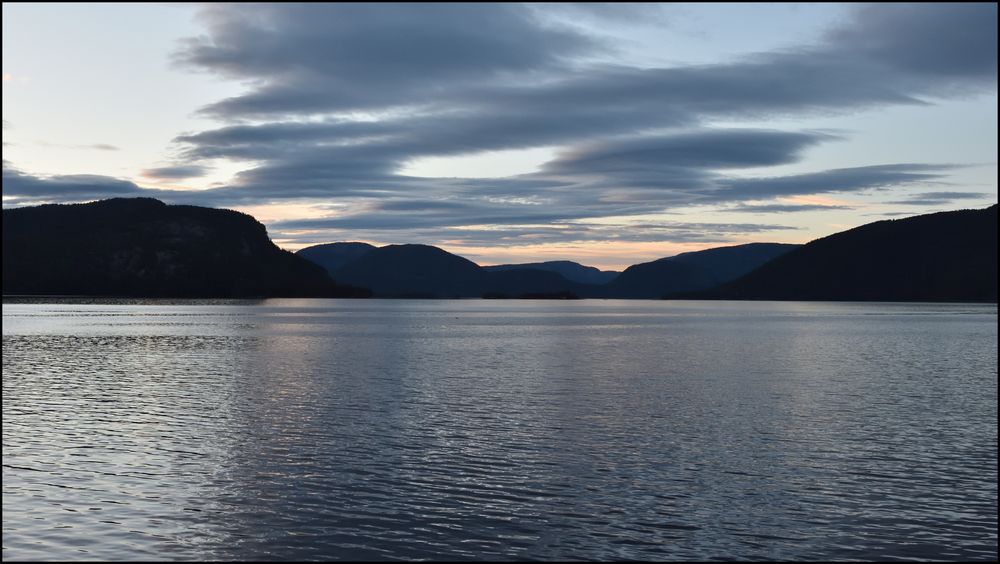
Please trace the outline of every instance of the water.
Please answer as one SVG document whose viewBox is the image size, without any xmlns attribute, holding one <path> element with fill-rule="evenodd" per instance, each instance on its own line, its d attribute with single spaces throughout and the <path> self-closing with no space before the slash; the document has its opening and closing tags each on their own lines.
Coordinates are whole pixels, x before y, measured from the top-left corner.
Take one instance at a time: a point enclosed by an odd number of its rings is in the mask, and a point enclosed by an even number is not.
<svg viewBox="0 0 1000 564">
<path fill-rule="evenodd" d="M 3 309 L 3 559 L 753 559 L 997 559 L 997 309 L 995 305 L 567 301 L 270 300 L 265 302 L 4 304 Z"/>
</svg>

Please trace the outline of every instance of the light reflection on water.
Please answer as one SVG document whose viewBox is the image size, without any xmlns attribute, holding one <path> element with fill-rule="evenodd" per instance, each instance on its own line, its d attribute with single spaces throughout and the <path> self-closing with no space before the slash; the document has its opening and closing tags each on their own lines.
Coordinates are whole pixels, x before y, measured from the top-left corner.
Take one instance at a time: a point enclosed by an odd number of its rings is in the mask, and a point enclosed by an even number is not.
<svg viewBox="0 0 1000 564">
<path fill-rule="evenodd" d="M 571 301 L 270 300 L 265 302 L 227 302 L 3 304 L 3 559 L 711 559 L 993 559 L 997 557 L 997 314 L 996 305 Z"/>
</svg>

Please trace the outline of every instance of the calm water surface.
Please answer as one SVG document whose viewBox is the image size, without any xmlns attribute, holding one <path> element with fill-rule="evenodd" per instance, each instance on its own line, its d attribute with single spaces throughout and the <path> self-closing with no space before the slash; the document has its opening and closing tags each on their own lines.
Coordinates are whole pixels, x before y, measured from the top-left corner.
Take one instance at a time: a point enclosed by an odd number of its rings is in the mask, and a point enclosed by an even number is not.
<svg viewBox="0 0 1000 564">
<path fill-rule="evenodd" d="M 3 304 L 3 559 L 962 559 L 997 559 L 997 307 L 992 305 L 609 301 L 512 301 L 271 300 L 227 303 Z"/>
</svg>

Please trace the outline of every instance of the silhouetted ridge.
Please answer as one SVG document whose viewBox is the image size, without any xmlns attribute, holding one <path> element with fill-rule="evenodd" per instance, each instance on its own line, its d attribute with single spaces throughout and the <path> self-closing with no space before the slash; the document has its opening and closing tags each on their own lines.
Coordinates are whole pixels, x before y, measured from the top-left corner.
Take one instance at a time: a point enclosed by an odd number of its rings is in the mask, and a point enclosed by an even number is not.
<svg viewBox="0 0 1000 564">
<path fill-rule="evenodd" d="M 590 286 L 570 281 L 556 272 L 527 268 L 491 271 L 484 268 L 483 275 L 477 295 L 500 297 L 540 298 L 546 296 L 554 298 L 564 298 L 571 295 L 575 297 L 588 294 Z"/>
<path fill-rule="evenodd" d="M 357 242 L 338 242 L 311 246 L 296 251 L 297 255 L 321 266 L 331 275 L 338 269 L 350 262 L 359 258 L 370 251 L 377 248 L 367 243 Z"/>
<path fill-rule="evenodd" d="M 140 297 L 244 297 L 299 296 L 331 297 L 364 295 L 366 291 L 337 285 L 317 266 L 275 246 L 267 236 L 266 228 L 251 216 L 235 211 L 189 206 L 169 206 L 152 198 L 131 198 L 67 205 L 54 204 L 3 210 L 3 294 L 119 296 Z"/>
<path fill-rule="evenodd" d="M 606 286 L 606 297 L 621 298 L 660 298 L 673 292 L 697 290 L 718 286 L 718 280 L 702 267 L 673 262 L 666 258 L 630 266 L 620 275 Z"/>
<path fill-rule="evenodd" d="M 997 302 L 997 204 L 985 209 L 942 212 L 901 219 L 879 221 L 813 241 L 716 290 L 688 297 L 738 299 L 881 301 L 950 301 Z"/>
<path fill-rule="evenodd" d="M 797 245 L 760 243 L 713 249 L 679 255 L 629 267 L 624 273 L 606 272 L 570 261 L 554 261 L 481 267 L 470 261 L 436 247 L 425 245 L 391 245 L 379 248 L 363 243 L 330 243 L 301 249 L 298 254 L 326 268 L 336 280 L 372 289 L 377 296 L 390 297 L 458 298 L 473 297 L 515 298 L 519 297 L 660 298 L 673 292 L 709 289 L 730 280 L 791 249 Z M 611 280 L 602 284 L 582 282 L 597 279 Z"/>
<path fill-rule="evenodd" d="M 665 259 L 677 263 L 700 267 L 721 283 L 732 281 L 776 258 L 802 246 L 798 244 L 764 243 L 752 243 L 740 245 L 714 248 L 698 251 L 682 253 Z"/>
<path fill-rule="evenodd" d="M 476 296 L 469 288 L 476 288 L 480 279 L 480 268 L 473 262 L 435 247 L 426 245 L 407 244 L 403 245 L 390 245 L 373 249 L 335 271 L 333 275 L 343 282 L 370 288 L 377 296 L 394 297 L 436 297 L 440 298 Z"/>
<path fill-rule="evenodd" d="M 584 284 L 607 284 L 621 273 L 614 271 L 602 271 L 594 267 L 584 265 L 571 261 L 548 261 L 547 262 L 516 264 L 508 264 L 482 267 L 489 271 L 496 271 L 518 269 L 530 269 L 551 271 L 559 274 L 567 280 Z"/>
<path fill-rule="evenodd" d="M 616 298 L 660 298 L 673 293 L 706 290 L 732 280 L 777 257 L 799 247 L 794 245 L 771 243 L 754 243 L 743 245 L 716 248 L 681 254 L 631 266 L 606 286 L 605 296 Z"/>
<path fill-rule="evenodd" d="M 481 267 L 466 259 L 433 246 L 409 244 L 374 248 L 345 263 L 332 272 L 336 279 L 351 284 L 371 288 L 376 296 L 388 297 L 436 298 L 497 297 L 534 297 L 549 296 L 561 298 L 570 295 L 578 295 L 582 285 L 569 281 L 555 272 L 522 268 L 494 271 Z"/>
</svg>

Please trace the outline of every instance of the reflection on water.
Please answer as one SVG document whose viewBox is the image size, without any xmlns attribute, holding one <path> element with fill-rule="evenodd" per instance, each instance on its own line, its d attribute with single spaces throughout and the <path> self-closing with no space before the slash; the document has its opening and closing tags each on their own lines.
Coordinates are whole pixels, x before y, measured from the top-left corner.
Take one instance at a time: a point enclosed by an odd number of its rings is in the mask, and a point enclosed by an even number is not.
<svg viewBox="0 0 1000 564">
<path fill-rule="evenodd" d="M 995 305 L 651 302 L 417 301 L 271 300 L 264 302 L 227 302 L 3 304 L 3 559 L 464 559 L 997 559 L 997 313 Z"/>
</svg>

